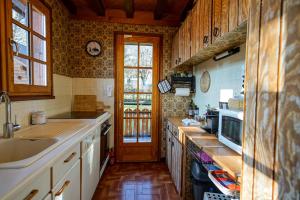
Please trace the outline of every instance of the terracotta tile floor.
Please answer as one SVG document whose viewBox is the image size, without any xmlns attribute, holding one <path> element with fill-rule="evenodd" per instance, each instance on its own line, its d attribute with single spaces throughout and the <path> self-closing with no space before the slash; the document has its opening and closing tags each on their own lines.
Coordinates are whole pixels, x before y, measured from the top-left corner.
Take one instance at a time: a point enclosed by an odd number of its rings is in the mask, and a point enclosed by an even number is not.
<svg viewBox="0 0 300 200">
<path fill-rule="evenodd" d="M 107 168 L 100 182 L 94 195 L 93 200 L 107 200 L 105 199 L 114 200 L 175 200 L 180 199 L 177 193 L 166 165 L 167 164 L 159 162 L 160 163 L 140 163 L 120 164 L 116 164 Z"/>
</svg>

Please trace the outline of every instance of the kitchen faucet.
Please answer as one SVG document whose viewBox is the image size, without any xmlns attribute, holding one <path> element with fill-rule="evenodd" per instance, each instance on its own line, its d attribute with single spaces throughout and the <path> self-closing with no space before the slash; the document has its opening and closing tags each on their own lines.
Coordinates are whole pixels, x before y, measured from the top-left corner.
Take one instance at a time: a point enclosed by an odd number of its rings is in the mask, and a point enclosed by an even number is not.
<svg viewBox="0 0 300 200">
<path fill-rule="evenodd" d="M 6 120 L 3 126 L 3 138 L 13 138 L 14 134 L 13 135 L 14 131 L 18 130 L 22 127 L 15 122 L 15 124 L 12 123 L 11 116 L 11 101 L 7 93 L 7 92 L 4 91 L 0 93 L 0 105 L 4 100 L 5 104 L 5 120 Z"/>
</svg>

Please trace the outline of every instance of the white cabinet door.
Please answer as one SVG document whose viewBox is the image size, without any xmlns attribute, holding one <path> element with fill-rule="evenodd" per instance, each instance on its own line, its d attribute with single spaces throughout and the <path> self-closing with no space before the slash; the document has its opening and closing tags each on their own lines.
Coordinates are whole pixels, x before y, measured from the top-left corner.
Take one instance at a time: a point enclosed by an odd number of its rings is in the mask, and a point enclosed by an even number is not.
<svg viewBox="0 0 300 200">
<path fill-rule="evenodd" d="M 172 168 L 172 135 L 169 129 L 167 129 L 166 134 L 166 158 L 169 171 L 171 172 Z"/>
<path fill-rule="evenodd" d="M 100 132 L 98 128 L 97 128 L 91 137 L 92 137 L 92 144 L 84 154 L 83 153 L 82 160 L 82 200 L 91 200 L 96 189 L 100 178 Z"/>
<path fill-rule="evenodd" d="M 59 182 L 55 188 L 53 190 L 54 200 L 80 200 L 80 162 L 79 159 L 76 163 L 66 174 Z"/>
</svg>

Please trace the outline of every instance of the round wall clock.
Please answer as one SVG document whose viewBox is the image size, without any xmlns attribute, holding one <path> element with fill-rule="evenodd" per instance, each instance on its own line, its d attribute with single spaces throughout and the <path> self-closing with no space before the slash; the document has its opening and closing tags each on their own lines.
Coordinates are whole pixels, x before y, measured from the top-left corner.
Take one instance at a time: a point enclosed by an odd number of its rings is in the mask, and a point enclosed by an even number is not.
<svg viewBox="0 0 300 200">
<path fill-rule="evenodd" d="M 210 75 L 208 71 L 204 71 L 201 77 L 200 82 L 200 88 L 203 93 L 205 93 L 209 90 L 211 81 Z"/>
<path fill-rule="evenodd" d="M 86 50 L 89 55 L 94 56 L 98 56 L 100 55 L 102 50 L 101 45 L 98 41 L 96 41 L 92 40 L 92 41 L 87 42 L 86 46 Z"/>
</svg>

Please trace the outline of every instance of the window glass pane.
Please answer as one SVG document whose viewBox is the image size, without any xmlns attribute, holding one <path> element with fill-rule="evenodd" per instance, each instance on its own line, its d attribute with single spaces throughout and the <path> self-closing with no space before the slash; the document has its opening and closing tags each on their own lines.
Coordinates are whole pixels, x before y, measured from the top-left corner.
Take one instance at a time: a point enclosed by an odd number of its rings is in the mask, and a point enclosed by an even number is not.
<svg viewBox="0 0 300 200">
<path fill-rule="evenodd" d="M 12 0 L 12 18 L 24 25 L 28 26 L 28 7 L 27 0 Z"/>
<path fill-rule="evenodd" d="M 152 94 L 140 94 L 139 97 L 139 117 L 146 118 L 151 118 L 152 104 Z"/>
<path fill-rule="evenodd" d="M 140 44 L 140 66 L 143 67 L 152 67 L 153 57 L 153 48 L 152 44 Z"/>
<path fill-rule="evenodd" d="M 147 143 L 151 142 L 151 119 L 146 119 L 146 118 L 144 119 L 139 119 L 139 125 L 138 142 L 141 143 Z"/>
<path fill-rule="evenodd" d="M 29 55 L 29 32 L 24 29 L 14 24 L 12 26 L 13 36 L 13 40 L 18 43 L 18 48 L 19 53 L 26 55 Z M 16 52 L 16 48 L 14 44 L 13 50 Z"/>
<path fill-rule="evenodd" d="M 150 69 L 141 69 L 143 70 L 139 70 L 139 91 L 142 92 L 151 92 L 152 90 L 152 70 Z"/>
<path fill-rule="evenodd" d="M 138 66 L 138 46 L 137 44 L 127 43 L 126 43 L 124 47 L 124 66 Z"/>
<path fill-rule="evenodd" d="M 34 85 L 43 86 L 47 86 L 47 66 L 45 64 L 41 64 L 36 62 L 35 61 L 33 66 L 34 72 L 34 77 L 33 79 Z"/>
<path fill-rule="evenodd" d="M 30 82 L 30 72 L 29 61 L 28 59 L 24 59 L 16 56 L 14 56 L 14 83 L 17 84 L 27 84 L 27 86 Z"/>
<path fill-rule="evenodd" d="M 124 92 L 136 92 L 137 90 L 137 82 L 138 74 L 138 70 L 134 69 L 126 69 L 125 67 L 124 72 Z"/>
<path fill-rule="evenodd" d="M 41 39 L 40 38 L 35 36 L 34 34 L 33 36 L 33 54 L 34 58 L 44 61 L 46 61 L 46 41 Z"/>
<path fill-rule="evenodd" d="M 31 8 L 33 9 L 32 12 L 32 22 L 33 30 L 38 33 L 45 37 L 46 37 L 46 19 L 45 15 L 34 6 Z"/>
<path fill-rule="evenodd" d="M 128 118 L 137 117 L 137 95 L 135 94 L 124 94 L 124 117 Z"/>
<path fill-rule="evenodd" d="M 123 142 L 126 143 L 136 143 L 137 141 L 137 119 L 124 119 L 123 122 Z"/>
</svg>

